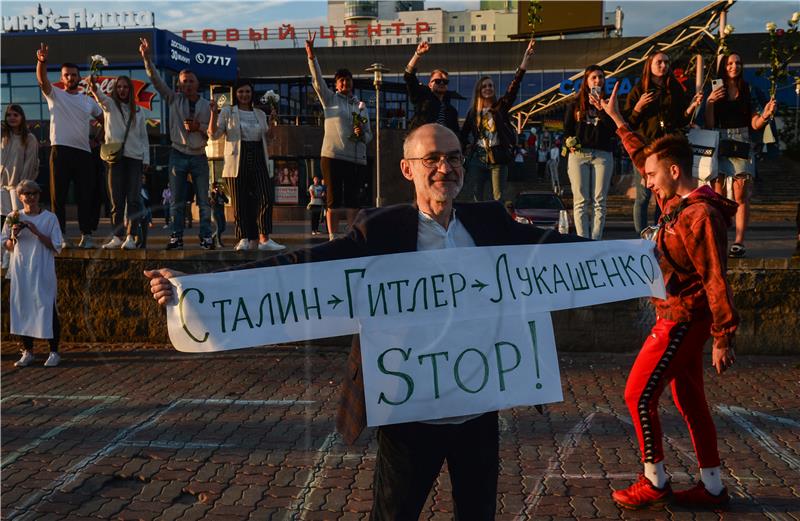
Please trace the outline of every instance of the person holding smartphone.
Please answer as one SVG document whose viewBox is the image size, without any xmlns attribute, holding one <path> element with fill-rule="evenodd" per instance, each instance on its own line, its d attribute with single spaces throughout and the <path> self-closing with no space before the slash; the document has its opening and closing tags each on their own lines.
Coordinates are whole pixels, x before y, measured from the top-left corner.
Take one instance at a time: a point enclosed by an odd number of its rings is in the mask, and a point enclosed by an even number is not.
<svg viewBox="0 0 800 521">
<path fill-rule="evenodd" d="M 564 121 L 565 143 L 569 143 L 572 136 L 578 141 L 574 146 L 568 148 L 569 153 L 567 171 L 573 194 L 573 208 L 576 233 L 581 236 L 595 240 L 602 239 L 606 213 L 606 200 L 614 167 L 613 154 L 615 127 L 613 122 L 603 110 L 601 103 L 605 82 L 603 70 L 598 65 L 591 65 L 586 68 L 576 101 L 567 108 Z"/>
<path fill-rule="evenodd" d="M 776 99 L 770 99 L 761 113 L 753 111 L 749 87 L 742 77 L 743 66 L 740 55 L 733 53 L 719 60 L 717 70 L 717 79 L 712 81 L 712 91 L 706 102 L 705 118 L 706 128 L 719 129 L 720 136 L 719 159 L 719 174 L 714 183 L 714 190 L 721 195 L 726 195 L 727 184 L 732 184 L 733 198 L 738 205 L 735 220 L 735 240 L 729 249 L 728 256 L 736 258 L 745 256 L 744 237 L 749 218 L 751 188 L 755 174 L 754 161 L 754 152 L 750 137 L 750 130 L 758 131 L 764 128 L 776 111 Z"/>
<path fill-rule="evenodd" d="M 643 69 L 641 80 L 628 95 L 623 113 L 632 130 L 643 136 L 648 143 L 660 137 L 680 131 L 690 123 L 696 109 L 702 103 L 702 93 L 697 93 L 691 100 L 673 75 L 669 58 L 664 52 L 655 52 L 648 57 Z M 640 183 L 636 182 L 636 198 L 633 210 L 634 226 L 638 234 L 648 226 L 647 211 L 651 195 L 650 190 Z M 657 205 L 654 221 L 658 221 L 659 209 Z"/>
</svg>

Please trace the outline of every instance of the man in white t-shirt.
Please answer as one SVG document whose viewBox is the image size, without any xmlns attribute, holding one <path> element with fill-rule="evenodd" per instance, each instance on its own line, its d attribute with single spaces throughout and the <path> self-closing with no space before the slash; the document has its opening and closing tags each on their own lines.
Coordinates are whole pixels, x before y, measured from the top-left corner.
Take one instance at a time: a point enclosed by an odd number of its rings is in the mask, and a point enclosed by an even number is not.
<svg viewBox="0 0 800 521">
<path fill-rule="evenodd" d="M 89 248 L 94 247 L 91 235 L 98 225 L 98 215 L 94 208 L 98 200 L 95 188 L 95 173 L 92 161 L 89 137 L 91 119 L 102 117 L 102 110 L 91 98 L 78 91 L 80 77 L 77 65 L 70 63 L 64 63 L 61 68 L 61 79 L 66 89 L 53 88 L 47 76 L 48 45 L 42 43 L 36 54 L 37 58 L 37 79 L 50 111 L 50 187 L 51 209 L 58 218 L 62 233 L 66 238 L 66 223 L 65 206 L 70 183 L 74 182 L 78 209 L 78 220 L 82 236 L 78 247 Z"/>
</svg>

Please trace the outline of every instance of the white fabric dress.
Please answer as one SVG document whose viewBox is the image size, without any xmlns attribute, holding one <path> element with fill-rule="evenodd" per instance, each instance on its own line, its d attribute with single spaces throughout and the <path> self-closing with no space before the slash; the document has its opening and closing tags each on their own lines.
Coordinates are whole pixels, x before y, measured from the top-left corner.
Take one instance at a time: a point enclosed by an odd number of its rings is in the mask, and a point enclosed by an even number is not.
<svg viewBox="0 0 800 521">
<path fill-rule="evenodd" d="M 51 339 L 53 335 L 53 312 L 56 299 L 57 285 L 55 267 L 55 252 L 49 249 L 28 229 L 23 229 L 18 236 L 16 245 L 11 255 L 7 277 L 10 281 L 10 333 L 41 339 Z M 62 236 L 57 217 L 49 211 L 43 209 L 38 215 L 28 215 L 20 211 L 20 221 L 33 223 L 41 234 L 48 236 L 59 253 L 62 248 Z M 11 234 L 10 227 L 6 221 L 2 231 L 3 245 Z"/>
</svg>

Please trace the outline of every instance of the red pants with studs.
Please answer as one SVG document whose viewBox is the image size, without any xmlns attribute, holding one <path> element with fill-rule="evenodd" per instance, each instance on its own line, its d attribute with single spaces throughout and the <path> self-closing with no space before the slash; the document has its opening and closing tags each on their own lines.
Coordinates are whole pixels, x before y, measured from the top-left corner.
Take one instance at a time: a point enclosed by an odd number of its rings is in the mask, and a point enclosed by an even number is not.
<svg viewBox="0 0 800 521">
<path fill-rule="evenodd" d="M 703 347 L 710 335 L 710 318 L 680 323 L 658 318 L 635 361 L 626 383 L 625 400 L 630 412 L 638 439 L 643 462 L 654 463 L 663 460 L 662 432 L 658 414 L 658 401 L 667 384 L 671 386 L 673 400 L 688 427 L 700 467 L 707 468 L 719 466 L 716 431 L 705 396 L 703 381 Z"/>
</svg>

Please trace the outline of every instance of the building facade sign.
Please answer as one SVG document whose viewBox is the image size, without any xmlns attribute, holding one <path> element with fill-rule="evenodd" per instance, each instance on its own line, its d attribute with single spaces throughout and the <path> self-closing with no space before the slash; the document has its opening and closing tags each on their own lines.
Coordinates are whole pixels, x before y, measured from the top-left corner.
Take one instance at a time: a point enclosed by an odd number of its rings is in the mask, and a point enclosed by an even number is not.
<svg viewBox="0 0 800 521">
<path fill-rule="evenodd" d="M 222 81 L 235 81 L 237 77 L 237 50 L 231 47 L 194 42 L 190 42 L 168 31 L 159 30 L 154 53 L 154 59 L 157 66 L 177 71 L 190 68 L 200 79 L 212 79 Z"/>
<path fill-rule="evenodd" d="M 199 34 L 202 41 L 211 43 L 221 41 L 234 42 L 243 40 L 256 41 L 275 39 L 280 40 L 294 40 L 299 32 L 304 39 L 306 29 L 295 28 L 292 24 L 284 24 L 275 29 L 261 28 L 238 29 L 234 28 L 218 29 L 204 29 L 200 30 L 186 29 L 182 30 L 182 37 L 186 39 L 195 37 Z M 320 26 L 316 36 L 321 39 L 347 39 L 354 40 L 360 37 L 377 37 L 393 35 L 401 36 L 406 26 L 413 27 L 416 36 L 431 32 L 431 26 L 428 22 L 419 21 L 412 25 L 401 21 L 384 24 L 371 24 L 366 27 L 352 24 L 341 27 L 327 26 Z"/>
<path fill-rule="evenodd" d="M 155 23 L 155 17 L 153 12 L 145 11 L 89 11 L 85 9 L 70 9 L 68 14 L 62 14 L 54 13 L 52 9 L 40 9 L 41 13 L 2 16 L 2 32 L 19 31 L 64 31 L 86 29 L 116 29 L 154 27 Z"/>
</svg>

